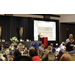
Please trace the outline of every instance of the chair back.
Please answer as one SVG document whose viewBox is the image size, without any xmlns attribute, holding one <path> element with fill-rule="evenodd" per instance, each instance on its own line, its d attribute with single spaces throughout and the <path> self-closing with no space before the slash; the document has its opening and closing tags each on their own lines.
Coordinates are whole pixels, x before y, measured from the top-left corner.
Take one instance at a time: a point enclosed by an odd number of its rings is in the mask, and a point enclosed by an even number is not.
<svg viewBox="0 0 75 75">
<path fill-rule="evenodd" d="M 54 61 L 55 57 L 54 54 L 49 52 L 48 57 L 48 61 L 50 61 L 50 60 Z"/>
<path fill-rule="evenodd" d="M 75 54 L 72 54 L 71 56 L 73 61 L 75 61 Z"/>
</svg>

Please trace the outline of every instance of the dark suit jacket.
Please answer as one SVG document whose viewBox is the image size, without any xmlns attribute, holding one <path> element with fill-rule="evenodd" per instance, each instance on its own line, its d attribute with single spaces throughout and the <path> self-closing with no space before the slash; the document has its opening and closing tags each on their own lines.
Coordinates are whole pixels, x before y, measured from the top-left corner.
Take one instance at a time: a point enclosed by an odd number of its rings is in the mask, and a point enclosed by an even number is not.
<svg viewBox="0 0 75 75">
<path fill-rule="evenodd" d="M 40 41 L 40 33 L 38 36 L 38 41 Z"/>
</svg>

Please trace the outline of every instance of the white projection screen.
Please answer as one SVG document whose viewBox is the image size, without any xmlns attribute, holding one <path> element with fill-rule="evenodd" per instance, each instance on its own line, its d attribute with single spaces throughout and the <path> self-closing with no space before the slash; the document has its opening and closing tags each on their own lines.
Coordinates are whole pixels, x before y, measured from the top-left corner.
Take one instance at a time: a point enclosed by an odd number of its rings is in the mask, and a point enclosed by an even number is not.
<svg viewBox="0 0 75 75">
<path fill-rule="evenodd" d="M 46 21 L 34 20 L 34 41 L 38 41 L 38 36 L 40 32 L 43 37 L 48 37 L 48 41 L 56 41 L 56 22 Z"/>
</svg>

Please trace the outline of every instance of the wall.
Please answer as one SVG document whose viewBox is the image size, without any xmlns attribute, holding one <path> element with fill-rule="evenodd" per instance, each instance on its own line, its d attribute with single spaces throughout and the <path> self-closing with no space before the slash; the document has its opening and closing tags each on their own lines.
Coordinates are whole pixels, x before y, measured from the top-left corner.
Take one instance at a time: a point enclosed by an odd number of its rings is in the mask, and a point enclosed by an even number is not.
<svg viewBox="0 0 75 75">
<path fill-rule="evenodd" d="M 75 22 L 75 14 L 61 14 L 60 17 L 60 23 L 71 23 Z"/>
<path fill-rule="evenodd" d="M 75 24 L 63 23 L 61 23 L 60 26 L 60 44 L 63 40 L 65 42 L 67 37 L 69 34 L 73 34 L 74 36 L 74 40 L 75 38 Z M 66 30 L 68 27 L 69 30 L 68 31 Z"/>
</svg>

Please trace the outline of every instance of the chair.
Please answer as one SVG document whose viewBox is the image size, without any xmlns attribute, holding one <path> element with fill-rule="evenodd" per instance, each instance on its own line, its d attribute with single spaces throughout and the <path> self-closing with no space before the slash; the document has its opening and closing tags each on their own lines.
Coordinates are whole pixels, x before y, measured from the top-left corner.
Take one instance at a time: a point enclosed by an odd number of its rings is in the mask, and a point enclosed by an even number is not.
<svg viewBox="0 0 75 75">
<path fill-rule="evenodd" d="M 48 56 L 48 60 L 54 61 L 55 57 L 53 53 L 49 53 Z"/>
<path fill-rule="evenodd" d="M 75 54 L 72 54 L 71 56 L 73 61 L 75 61 Z"/>
</svg>

